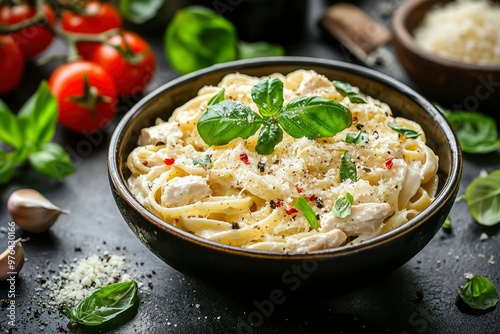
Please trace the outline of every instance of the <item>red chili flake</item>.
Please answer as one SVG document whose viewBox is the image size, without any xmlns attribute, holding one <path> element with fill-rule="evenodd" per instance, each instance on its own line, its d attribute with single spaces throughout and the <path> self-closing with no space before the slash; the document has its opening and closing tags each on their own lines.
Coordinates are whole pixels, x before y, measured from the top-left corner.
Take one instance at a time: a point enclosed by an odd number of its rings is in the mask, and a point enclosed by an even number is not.
<svg viewBox="0 0 500 334">
<path fill-rule="evenodd" d="M 169 166 L 174 164 L 175 160 L 174 158 L 166 158 L 165 160 L 164 158 L 164 162 L 166 165 L 170 165 Z"/>
<path fill-rule="evenodd" d="M 247 154 L 245 153 L 241 153 L 239 156 L 241 161 L 246 164 L 250 164 L 250 162 Z"/>
<path fill-rule="evenodd" d="M 317 197 L 317 196 L 313 194 L 313 195 L 310 196 L 309 200 L 311 201 L 315 201 Z"/>
<path fill-rule="evenodd" d="M 148 166 L 148 160 L 145 159 L 141 159 L 141 163 L 145 166 Z"/>
<path fill-rule="evenodd" d="M 353 117 L 352 119 L 352 123 L 356 124 L 358 122 L 358 118 L 357 117 Z"/>
<path fill-rule="evenodd" d="M 295 185 L 295 187 L 297 191 L 299 194 L 303 192 L 304 190 L 304 189 L 297 185 Z"/>
<path fill-rule="evenodd" d="M 297 213 L 299 210 L 296 208 L 295 207 L 291 207 L 291 208 L 285 210 L 286 214 L 290 215 L 294 213 Z"/>
<path fill-rule="evenodd" d="M 274 202 L 274 206 L 277 207 L 282 207 L 283 205 L 283 201 L 279 199 L 275 201 Z"/>
<path fill-rule="evenodd" d="M 385 163 L 385 167 L 390 170 L 391 168 L 392 170 L 393 164 L 394 156 L 390 155 L 386 160 Z"/>
</svg>

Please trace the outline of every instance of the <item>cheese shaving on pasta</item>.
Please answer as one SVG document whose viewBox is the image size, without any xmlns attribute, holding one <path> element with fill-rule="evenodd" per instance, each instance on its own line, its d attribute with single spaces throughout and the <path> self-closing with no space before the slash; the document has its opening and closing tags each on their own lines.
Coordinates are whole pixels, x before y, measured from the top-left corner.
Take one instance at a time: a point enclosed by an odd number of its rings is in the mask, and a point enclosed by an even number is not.
<svg viewBox="0 0 500 334">
<path fill-rule="evenodd" d="M 228 75 L 216 86 L 204 86 L 196 97 L 176 109 L 167 121 L 158 119 L 154 126 L 143 129 L 136 148 L 129 155 L 127 165 L 131 172 L 128 182 L 129 189 L 138 201 L 157 216 L 176 227 L 206 239 L 230 245 L 258 250 L 301 253 L 333 248 L 361 242 L 399 227 L 414 217 L 432 202 L 437 185 L 438 158 L 426 144 L 425 134 L 420 125 L 411 120 L 393 116 L 389 105 L 361 93 L 367 104 L 353 103 L 337 91 L 329 78 L 309 70 L 299 70 L 285 75 L 276 73 L 271 75 L 284 83 L 284 104 L 295 98 L 303 96 L 319 96 L 337 101 L 349 109 L 355 120 L 350 127 L 332 137 L 313 140 L 305 138 L 294 139 L 286 133 L 271 155 L 264 156 L 255 152 L 257 134 L 245 139 L 237 138 L 222 146 L 207 146 L 197 132 L 197 121 L 206 109 L 208 101 L 221 90 L 225 88 L 225 98 L 242 102 L 257 111 L 251 97 L 251 88 L 262 79 L 237 73 Z M 347 149 L 357 170 L 357 180 L 340 180 L 340 167 L 342 156 Z M 341 219 L 332 212 L 335 201 L 348 193 L 354 198 L 350 215 Z M 316 214 L 319 230 L 313 229 L 302 212 L 294 207 L 297 197 L 305 198 Z M 387 126 L 395 123 L 420 133 L 417 138 L 409 139 Z M 346 134 L 360 132 L 368 134 L 368 141 L 361 143 L 346 143 Z M 207 166 L 198 162 L 208 160 Z"/>
</svg>

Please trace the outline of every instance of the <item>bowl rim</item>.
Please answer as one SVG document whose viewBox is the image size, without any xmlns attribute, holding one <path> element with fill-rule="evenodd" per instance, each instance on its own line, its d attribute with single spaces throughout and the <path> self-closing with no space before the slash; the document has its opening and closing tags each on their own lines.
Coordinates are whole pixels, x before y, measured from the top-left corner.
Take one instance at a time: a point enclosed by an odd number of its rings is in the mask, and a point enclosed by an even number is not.
<svg viewBox="0 0 500 334">
<path fill-rule="evenodd" d="M 425 49 L 418 44 L 415 39 L 405 26 L 405 22 L 414 10 L 425 3 L 434 2 L 433 0 L 410 0 L 404 2 L 398 7 L 393 16 L 392 20 L 393 34 L 394 38 L 398 40 L 403 47 L 419 57 L 437 65 L 457 70 L 458 69 L 477 72 L 481 71 L 489 73 L 497 71 L 500 71 L 500 65 L 490 64 L 482 64 L 470 63 L 445 57 L 431 52 Z M 453 0 L 443 0 L 447 3 Z M 440 2 L 435 2 L 434 6 Z"/>
<path fill-rule="evenodd" d="M 156 227 L 185 240 L 213 250 L 245 256 L 270 259 L 288 259 L 299 260 L 329 258 L 333 256 L 347 256 L 352 253 L 364 251 L 380 245 L 410 232 L 426 222 L 433 213 L 438 213 L 457 192 L 460 184 L 462 168 L 462 153 L 455 133 L 446 119 L 439 109 L 415 91 L 406 85 L 384 74 L 365 67 L 336 60 L 308 57 L 283 56 L 279 57 L 268 57 L 239 60 L 215 65 L 181 76 L 166 83 L 146 95 L 125 114 L 116 127 L 110 140 L 107 165 L 110 184 L 123 200 L 134 210 Z M 283 253 L 261 250 L 255 250 L 228 245 L 205 239 L 175 227 L 149 211 L 136 200 L 127 187 L 126 181 L 122 179 L 120 172 L 118 150 L 122 141 L 121 135 L 129 126 L 129 122 L 149 103 L 168 89 L 191 82 L 209 73 L 230 70 L 234 72 L 245 69 L 273 65 L 278 66 L 327 67 L 355 74 L 381 83 L 386 86 L 403 94 L 421 106 L 440 126 L 450 144 L 451 150 L 451 164 L 449 176 L 445 181 L 440 192 L 435 199 L 427 208 L 405 224 L 393 230 L 357 244 L 305 253 Z"/>
</svg>

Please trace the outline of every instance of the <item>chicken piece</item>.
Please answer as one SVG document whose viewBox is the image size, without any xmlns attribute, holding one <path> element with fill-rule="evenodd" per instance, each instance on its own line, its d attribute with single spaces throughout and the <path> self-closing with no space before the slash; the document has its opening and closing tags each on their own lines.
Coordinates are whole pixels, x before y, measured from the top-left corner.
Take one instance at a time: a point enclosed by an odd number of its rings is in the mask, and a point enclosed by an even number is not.
<svg viewBox="0 0 500 334">
<path fill-rule="evenodd" d="M 324 233 L 320 233 L 301 239 L 292 247 L 291 251 L 301 253 L 318 250 L 327 249 L 338 247 L 342 245 L 346 241 L 347 237 L 345 233 L 339 229 L 334 229 Z"/>
<path fill-rule="evenodd" d="M 169 207 L 176 207 L 186 205 L 194 202 L 197 200 L 211 195 L 211 190 L 204 177 L 193 175 L 182 177 L 177 177 L 170 180 L 163 185 L 161 199 L 164 204 Z"/>
<path fill-rule="evenodd" d="M 389 215 L 393 213 L 391 206 L 386 203 L 365 203 L 357 205 L 353 205 L 351 209 L 351 214 L 345 218 L 340 218 L 336 216 L 331 212 L 321 217 L 321 232 L 326 231 L 330 231 L 336 229 L 340 229 L 350 236 L 355 235 L 369 234 L 375 232 Z"/>
<path fill-rule="evenodd" d="M 143 145 L 148 145 L 150 144 L 155 145 L 160 142 L 166 143 L 171 143 L 175 144 L 181 137 L 182 139 L 183 134 L 177 122 L 164 122 L 157 125 L 142 129 L 138 144 L 142 146 Z"/>
</svg>

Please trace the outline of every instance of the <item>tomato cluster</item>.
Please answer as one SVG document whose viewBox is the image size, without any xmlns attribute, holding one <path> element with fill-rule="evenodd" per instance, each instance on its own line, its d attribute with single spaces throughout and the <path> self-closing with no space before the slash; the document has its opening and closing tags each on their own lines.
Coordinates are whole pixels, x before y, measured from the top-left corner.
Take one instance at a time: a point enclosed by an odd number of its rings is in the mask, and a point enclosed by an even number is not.
<svg viewBox="0 0 500 334">
<path fill-rule="evenodd" d="M 84 132 L 97 130 L 107 125 L 112 119 L 115 113 L 117 99 L 121 95 L 141 94 L 153 78 L 156 68 L 156 60 L 148 42 L 134 32 L 123 29 L 121 14 L 112 4 L 93 0 L 74 0 L 71 6 L 64 6 L 57 12 L 45 0 L 38 11 L 28 0 L 0 5 L 0 28 L 8 29 L 9 33 L 0 34 L 0 95 L 8 93 L 17 87 L 23 75 L 25 61 L 38 56 L 47 49 L 56 36 L 69 44 L 69 50 L 78 53 L 69 56 L 67 62 L 56 69 L 48 80 L 51 91 L 58 101 L 60 123 L 75 132 Z"/>
</svg>

